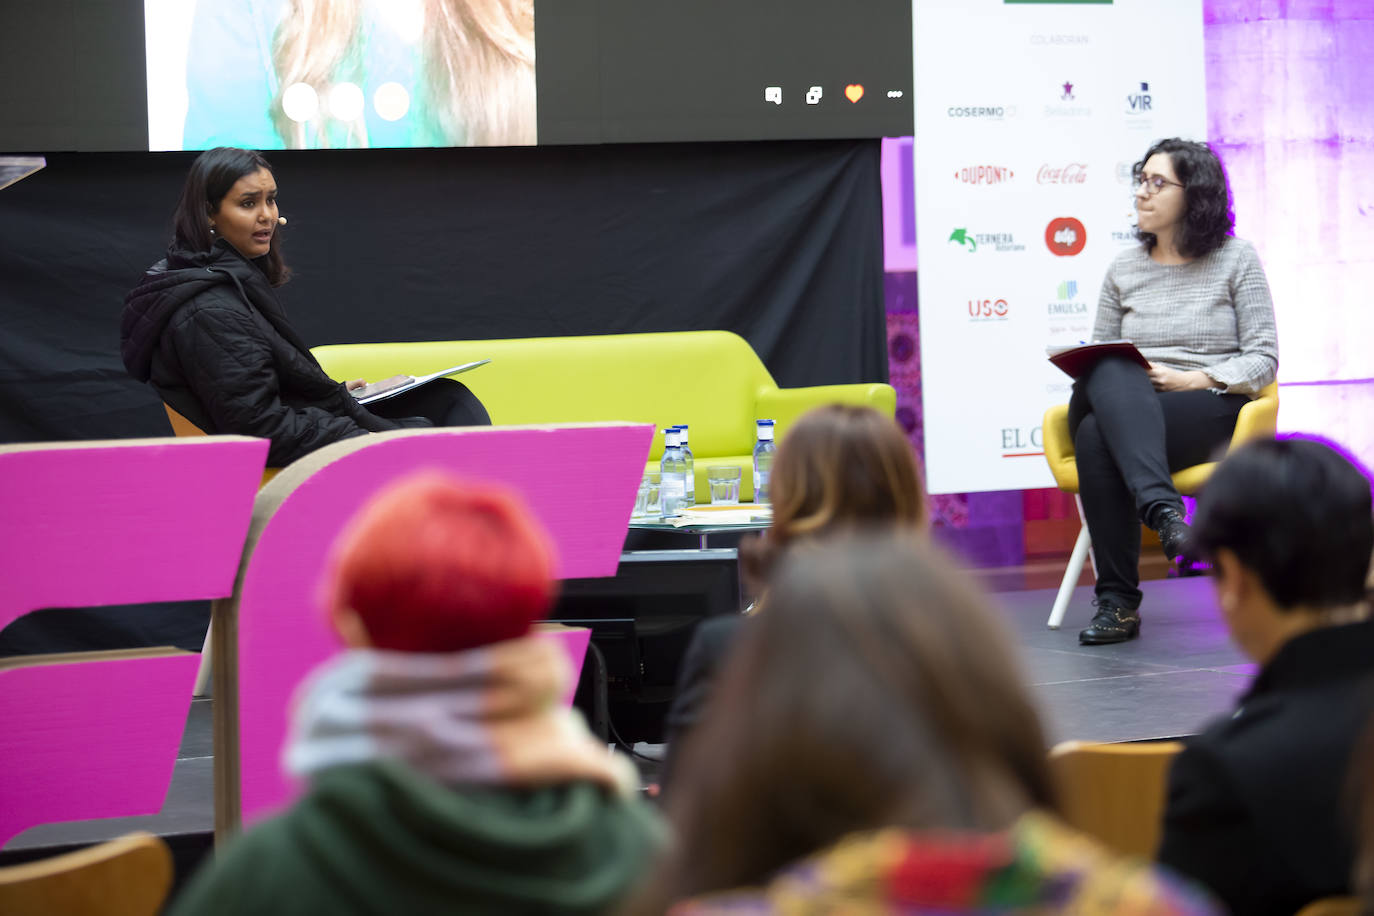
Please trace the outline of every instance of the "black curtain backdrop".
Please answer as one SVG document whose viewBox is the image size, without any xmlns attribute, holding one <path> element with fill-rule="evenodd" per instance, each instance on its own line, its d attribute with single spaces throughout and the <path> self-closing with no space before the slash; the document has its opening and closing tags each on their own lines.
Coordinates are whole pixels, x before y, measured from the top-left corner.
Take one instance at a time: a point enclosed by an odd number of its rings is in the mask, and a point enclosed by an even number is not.
<svg viewBox="0 0 1374 916">
<path fill-rule="evenodd" d="M 280 293 L 295 323 L 309 343 L 523 337 L 728 328 L 748 339 L 782 386 L 887 380 L 878 144 L 877 140 L 480 149 L 277 152 L 271 155 L 280 191 L 284 251 L 296 277 Z M 165 249 L 182 180 L 194 154 L 182 153 L 52 154 L 47 169 L 0 193 L 0 442 L 169 435 L 168 425 L 154 391 L 127 378 L 118 353 L 118 322 L 123 296 Z M 690 367 L 664 367 L 690 384 Z"/>
<path fill-rule="evenodd" d="M 303 151 L 272 154 L 286 226 L 284 249 L 297 277 L 280 291 L 294 322 L 309 343 L 516 337 L 723 328 L 746 336 L 782 386 L 887 380 L 878 142 L 811 142 L 383 151 Z M 193 153 L 50 155 L 48 169 L 0 192 L 0 443 L 170 435 L 157 395 L 126 375 L 117 348 L 122 297 L 167 247 L 172 212 Z M 0 632 L 0 655 L 168 644 L 198 649 L 208 620 L 208 602 L 86 610 L 39 610 Z M 688 384 L 692 367 L 664 366 Z"/>
</svg>

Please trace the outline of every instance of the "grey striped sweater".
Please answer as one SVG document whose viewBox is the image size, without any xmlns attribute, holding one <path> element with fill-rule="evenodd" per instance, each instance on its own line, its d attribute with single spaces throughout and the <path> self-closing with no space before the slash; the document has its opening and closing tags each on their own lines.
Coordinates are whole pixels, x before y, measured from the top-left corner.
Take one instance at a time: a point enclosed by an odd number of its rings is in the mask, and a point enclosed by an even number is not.
<svg viewBox="0 0 1374 916">
<path fill-rule="evenodd" d="M 1267 281 L 1252 243 L 1229 236 L 1221 248 L 1183 265 L 1161 265 L 1152 260 L 1141 245 L 1120 254 L 1109 268 L 1100 295 L 1093 333 L 1093 340 L 1130 339 L 1148 360 L 1179 370 L 1202 369 L 1231 393 L 1254 394 L 1277 377 L 1277 341 L 1273 305 Z"/>
</svg>

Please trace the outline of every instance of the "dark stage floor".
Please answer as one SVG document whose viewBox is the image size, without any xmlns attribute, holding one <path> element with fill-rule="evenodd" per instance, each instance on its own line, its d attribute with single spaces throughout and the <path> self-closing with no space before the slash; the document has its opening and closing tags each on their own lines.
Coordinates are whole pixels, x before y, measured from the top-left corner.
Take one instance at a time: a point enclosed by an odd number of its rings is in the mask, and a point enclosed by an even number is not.
<svg viewBox="0 0 1374 916">
<path fill-rule="evenodd" d="M 1074 739 L 1125 741 L 1183 736 L 1196 732 L 1208 720 L 1224 713 L 1248 684 L 1254 669 L 1230 643 L 1217 613 L 1210 579 L 1196 578 L 1145 582 L 1142 639 L 1118 646 L 1084 647 L 1077 644 L 1077 632 L 1091 617 L 1091 588 L 1078 588 L 1062 629 L 1054 632 L 1044 626 L 1055 593 L 1052 589 L 1000 593 L 995 596 L 1021 647 L 1024 669 L 1042 712 L 1050 742 Z M 194 700 L 164 812 L 154 816 L 41 825 L 15 837 L 5 848 L 5 852 L 91 843 L 140 828 L 169 837 L 173 845 L 204 851 L 213 822 L 212 787 L 211 700 Z"/>
</svg>

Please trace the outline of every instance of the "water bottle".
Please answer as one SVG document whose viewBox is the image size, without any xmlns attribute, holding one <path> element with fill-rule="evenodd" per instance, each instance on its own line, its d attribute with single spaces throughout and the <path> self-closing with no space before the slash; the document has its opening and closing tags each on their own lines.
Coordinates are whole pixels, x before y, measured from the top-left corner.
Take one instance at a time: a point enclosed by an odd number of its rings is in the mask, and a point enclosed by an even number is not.
<svg viewBox="0 0 1374 916">
<path fill-rule="evenodd" d="M 684 478 L 685 488 L 685 496 L 684 505 L 690 507 L 695 505 L 695 490 L 694 457 L 688 443 L 689 431 L 687 424 L 681 424 L 677 426 L 679 433 L 679 446 L 685 462 Z"/>
<path fill-rule="evenodd" d="M 685 499 L 685 463 L 679 443 L 679 434 L 676 428 L 664 429 L 665 441 L 665 449 L 661 460 L 660 489 L 660 508 L 662 518 L 672 518 L 678 516 Z"/>
<path fill-rule="evenodd" d="M 774 421 L 770 419 L 761 419 L 756 421 L 757 439 L 753 452 L 754 492 L 754 503 L 762 504 L 770 501 L 769 486 L 771 467 L 775 449 L 774 436 Z"/>
</svg>

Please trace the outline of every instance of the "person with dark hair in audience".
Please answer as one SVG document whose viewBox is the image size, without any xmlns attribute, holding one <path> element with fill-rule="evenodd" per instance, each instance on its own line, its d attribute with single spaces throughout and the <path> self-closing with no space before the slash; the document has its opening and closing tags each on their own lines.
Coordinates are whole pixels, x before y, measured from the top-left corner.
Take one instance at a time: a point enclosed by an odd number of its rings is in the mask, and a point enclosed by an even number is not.
<svg viewBox="0 0 1374 916">
<path fill-rule="evenodd" d="M 656 878 L 636 902 L 638 911 L 660 913 L 1002 913 L 1153 914 L 1214 912 L 1206 898 L 1141 862 L 1120 859 L 1057 820 L 1044 733 L 1021 680 L 1012 646 L 982 595 L 927 538 L 885 530 L 794 544 L 769 586 L 767 611 L 751 622 L 724 668 L 704 719 L 686 742 L 677 783 L 666 804 L 678 837 Z"/>
<path fill-rule="evenodd" d="M 283 764 L 309 788 L 284 814 L 254 826 L 222 850 L 173 904 L 176 914 L 388 914 L 491 913 L 588 914 L 606 912 L 640 879 L 664 836 L 656 818 L 638 798 L 634 767 L 595 739 L 564 699 L 575 676 L 560 645 L 529 630 L 547 612 L 555 589 L 553 551 L 544 532 L 514 493 L 429 472 L 392 485 L 364 507 L 339 539 L 326 581 L 328 616 L 347 650 L 317 669 L 298 689 Z"/>
<path fill-rule="evenodd" d="M 121 350 L 125 367 L 135 379 L 152 384 L 166 404 L 205 432 L 257 436 L 271 440 L 267 464 L 277 468 L 329 443 L 359 435 L 408 427 L 486 425 L 491 422 L 481 402 L 461 383 L 447 378 L 363 407 L 350 392 L 365 385 L 362 379 L 340 383 L 327 376 L 287 317 L 275 291 L 291 277 L 282 255 L 277 183 L 270 165 L 258 152 L 234 148 L 215 148 L 202 153 L 191 165 L 174 217 L 174 237 L 165 258 L 149 269 L 125 301 L 121 322 Z"/>
<path fill-rule="evenodd" d="M 1354 756 L 1348 780 L 1354 802 L 1356 842 L 1355 864 L 1352 873 L 1352 887 L 1360 902 L 1362 916 L 1374 916 L 1374 715 L 1365 726 L 1359 746 Z"/>
<path fill-rule="evenodd" d="M 777 448 L 771 478 L 773 518 L 764 537 L 741 544 L 740 561 L 747 580 L 757 587 L 765 585 L 776 557 L 793 542 L 816 538 L 859 525 L 889 524 L 899 528 L 924 530 L 929 519 L 925 495 L 911 445 L 893 419 L 870 407 L 835 404 L 815 408 L 798 419 Z M 684 658 L 674 699 L 665 722 L 671 748 L 698 720 L 714 681 L 715 673 L 746 618 L 740 615 L 711 618 L 698 625 Z M 672 760 L 671 750 L 660 775 L 665 788 L 671 781 Z M 761 598 L 753 607 L 756 612 L 768 602 Z"/>
<path fill-rule="evenodd" d="M 1187 742 L 1171 769 L 1159 860 L 1209 886 L 1235 914 L 1291 914 L 1314 899 L 1349 893 L 1354 841 L 1343 787 L 1357 737 L 1374 709 L 1374 627 L 1365 598 L 1374 534 L 1369 477 L 1329 444 L 1294 438 L 1248 444 L 1221 462 L 1201 495 L 1192 534 L 1194 549 L 1214 565 L 1217 599 L 1227 628 L 1243 652 L 1261 666 L 1257 676 L 1235 711 Z"/>
<path fill-rule="evenodd" d="M 1140 630 L 1139 558 L 1141 522 L 1156 531 L 1170 560 L 1180 558 L 1187 534 L 1182 498 L 1172 483 L 1171 472 L 1208 461 L 1230 441 L 1240 408 L 1276 378 L 1277 342 L 1273 306 L 1265 276 L 1253 245 L 1232 236 L 1231 198 L 1223 166 L 1206 144 L 1170 139 L 1155 143 L 1134 167 L 1139 244 L 1120 254 L 1110 266 L 1102 287 L 1092 335 L 1094 340 L 1130 339 L 1150 364 L 1149 370 L 1124 357 L 1107 357 L 1075 382 L 1069 406 L 1084 519 L 1094 546 L 1096 614 L 1079 639 L 1084 644 L 1112 644 L 1135 638 Z"/>
</svg>

